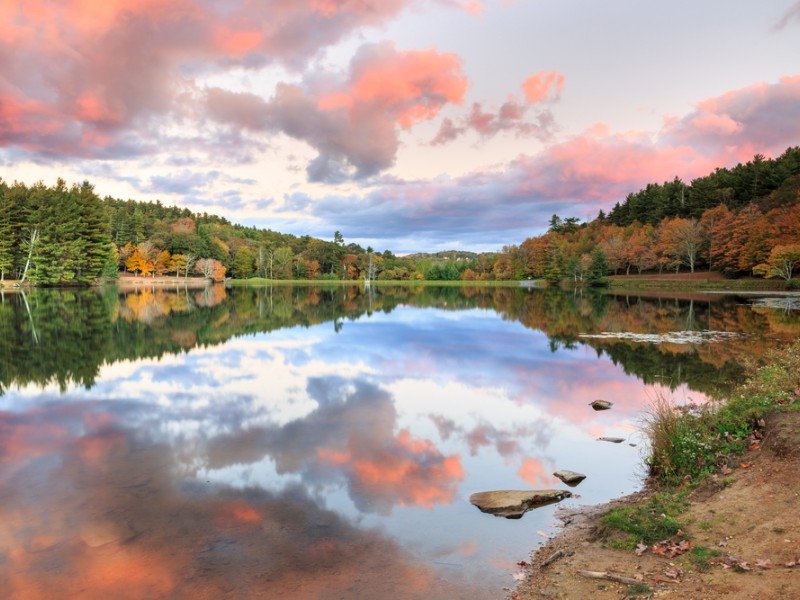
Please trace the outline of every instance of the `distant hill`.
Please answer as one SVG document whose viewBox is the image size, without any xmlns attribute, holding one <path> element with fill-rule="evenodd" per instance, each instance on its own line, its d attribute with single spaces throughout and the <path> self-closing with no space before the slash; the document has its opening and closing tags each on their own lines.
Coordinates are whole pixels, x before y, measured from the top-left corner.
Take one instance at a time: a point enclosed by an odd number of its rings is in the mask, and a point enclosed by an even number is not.
<svg viewBox="0 0 800 600">
<path fill-rule="evenodd" d="M 443 261 L 448 260 L 462 261 L 465 260 L 474 260 L 483 254 L 489 254 L 458 250 L 451 250 L 433 253 L 416 253 L 405 256 L 405 258 L 411 259 L 416 261 L 423 260 Z"/>
</svg>

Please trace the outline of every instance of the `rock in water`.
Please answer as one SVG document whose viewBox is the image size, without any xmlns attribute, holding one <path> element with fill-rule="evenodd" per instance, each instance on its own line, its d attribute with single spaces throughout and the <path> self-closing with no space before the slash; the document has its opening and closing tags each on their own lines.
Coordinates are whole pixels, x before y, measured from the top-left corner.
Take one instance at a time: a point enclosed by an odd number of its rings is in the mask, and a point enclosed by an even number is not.
<svg viewBox="0 0 800 600">
<path fill-rule="evenodd" d="M 605 400 L 598 399 L 590 403 L 590 405 L 595 411 L 608 410 L 612 407 L 613 403 Z"/>
<path fill-rule="evenodd" d="M 523 490 L 519 491 L 509 490 L 500 490 L 496 491 L 480 492 L 471 495 L 469 501 L 483 512 L 510 519 L 519 519 L 528 511 L 543 506 L 555 503 L 572 496 L 571 492 L 564 490 Z"/>
<path fill-rule="evenodd" d="M 586 475 L 572 471 L 568 470 L 559 470 L 553 473 L 553 475 L 558 478 L 562 481 L 567 485 L 572 486 L 576 485 L 586 478 Z"/>
</svg>

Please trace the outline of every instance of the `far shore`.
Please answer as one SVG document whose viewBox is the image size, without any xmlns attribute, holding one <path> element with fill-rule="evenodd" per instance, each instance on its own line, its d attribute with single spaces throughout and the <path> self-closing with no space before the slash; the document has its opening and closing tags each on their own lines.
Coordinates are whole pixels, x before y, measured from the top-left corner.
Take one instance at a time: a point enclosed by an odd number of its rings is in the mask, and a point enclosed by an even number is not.
<svg viewBox="0 0 800 600">
<path fill-rule="evenodd" d="M 600 288 L 611 293 L 664 294 L 709 293 L 786 293 L 791 294 L 800 293 L 800 285 L 796 289 L 787 281 L 776 279 L 746 278 L 730 279 L 717 272 L 698 272 L 694 273 L 674 273 L 631 275 L 611 275 L 608 279 L 608 286 Z M 406 286 L 498 287 L 527 287 L 544 288 L 550 285 L 542 279 L 518 280 L 416 280 L 371 280 L 368 285 L 379 287 Z M 108 282 L 125 291 L 151 286 L 165 287 L 172 286 L 199 288 L 210 284 L 212 280 L 202 277 L 161 276 L 141 276 L 130 273 L 120 273 L 118 280 Z M 281 280 L 262 278 L 251 278 L 245 279 L 227 278 L 224 284 L 233 287 L 256 287 L 297 285 L 312 286 L 365 286 L 364 280 L 337 279 L 321 279 Z M 29 280 L 21 284 L 18 280 L 6 279 L 0 283 L 0 290 L 7 292 L 35 287 Z M 590 286 L 568 280 L 563 280 L 560 287 L 570 289 L 582 289 Z"/>
</svg>

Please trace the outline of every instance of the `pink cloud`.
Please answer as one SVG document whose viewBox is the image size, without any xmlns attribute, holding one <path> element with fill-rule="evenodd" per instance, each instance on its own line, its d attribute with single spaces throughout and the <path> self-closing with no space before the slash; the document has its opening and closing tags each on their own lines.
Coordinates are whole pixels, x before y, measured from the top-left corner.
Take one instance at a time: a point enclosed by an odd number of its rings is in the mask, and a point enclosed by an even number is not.
<svg viewBox="0 0 800 600">
<path fill-rule="evenodd" d="M 338 90 L 319 99 L 319 109 L 330 111 L 340 109 L 348 110 L 353 120 L 359 119 L 362 113 L 376 111 L 392 115 L 401 128 L 409 128 L 416 122 L 433 118 L 446 103 L 462 103 L 468 82 L 461 69 L 460 59 L 453 53 L 442 53 L 432 50 L 398 52 L 390 42 L 362 47 L 352 62 L 349 80 Z"/>
<path fill-rule="evenodd" d="M 525 102 L 512 95 L 495 111 L 486 111 L 481 103 L 473 103 L 471 112 L 460 119 L 458 124 L 448 117 L 444 119 L 437 134 L 431 141 L 431 145 L 441 145 L 454 140 L 471 129 L 482 138 L 489 138 L 503 131 L 510 131 L 519 136 L 532 136 L 544 141 L 550 140 L 556 127 L 552 113 L 548 110 L 541 111 L 529 120 L 527 114 L 532 104 L 546 100 L 558 100 L 564 77 L 556 72 L 542 73 L 530 77 L 522 85 L 525 95 Z"/>
<path fill-rule="evenodd" d="M 679 119 L 671 118 L 666 119 L 658 140 L 659 146 L 671 146 L 686 145 L 707 155 L 724 157 L 729 152 L 736 160 L 746 160 L 752 157 L 755 151 L 770 154 L 778 154 L 800 139 L 800 75 L 784 76 L 776 83 L 758 83 L 698 102 L 694 111 Z"/>
<path fill-rule="evenodd" d="M 316 53 L 362 27 L 381 24 L 415 0 L 316 0 L 307 3 L 290 0 L 234 0 L 224 3 L 194 0 L 32 0 L 24 2 L 3 2 L 0 7 L 3 29 L 0 33 L 0 67 L 4 76 L 0 84 L 0 146 L 18 146 L 32 152 L 71 156 L 125 155 L 137 152 L 163 134 L 163 120 L 192 113 L 185 105 L 193 83 L 188 73 L 216 71 L 223 72 L 235 66 L 258 67 L 275 61 L 299 69 Z M 413 112 L 404 117 L 413 120 Z"/>
<path fill-rule="evenodd" d="M 532 104 L 550 100 L 558 100 L 565 81 L 564 75 L 556 71 L 545 72 L 541 71 L 527 78 L 522 84 L 522 88 L 527 102 Z"/>
<path fill-rule="evenodd" d="M 397 51 L 392 43 L 364 45 L 356 54 L 347 73 L 323 77 L 310 76 L 298 85 L 279 84 L 273 97 L 268 101 L 252 94 L 231 92 L 216 88 L 207 91 L 206 105 L 209 116 L 219 122 L 254 130 L 279 131 L 310 144 L 320 155 L 307 167 L 310 179 L 318 181 L 334 181 L 349 177 L 360 178 L 374 175 L 393 164 L 398 147 L 399 129 L 412 127 L 415 123 L 433 118 L 447 103 L 461 103 L 468 84 L 457 56 L 432 50 L 414 51 Z"/>
<path fill-rule="evenodd" d="M 719 167 L 749 160 L 755 154 L 778 155 L 800 139 L 800 75 L 782 78 L 775 84 L 760 83 L 699 102 L 693 111 L 682 117 L 666 117 L 662 130 L 656 134 L 641 132 L 611 133 L 606 126 L 594 126 L 582 134 L 548 148 L 538 155 L 520 157 L 513 164 L 510 174 L 514 197 L 532 197 L 587 205 L 586 217 L 594 215 L 599 207 L 604 207 L 651 182 L 670 180 L 676 176 L 688 180 L 704 175 Z"/>
</svg>

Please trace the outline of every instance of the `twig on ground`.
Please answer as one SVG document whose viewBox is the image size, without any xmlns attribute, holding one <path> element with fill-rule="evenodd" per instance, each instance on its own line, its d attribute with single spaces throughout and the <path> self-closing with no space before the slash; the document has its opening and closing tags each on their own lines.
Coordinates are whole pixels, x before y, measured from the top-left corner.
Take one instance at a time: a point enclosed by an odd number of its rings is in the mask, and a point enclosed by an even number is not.
<svg viewBox="0 0 800 600">
<path fill-rule="evenodd" d="M 628 585 L 633 585 L 642 584 L 641 580 L 623 576 L 617 575 L 607 572 L 599 572 L 579 570 L 576 572 L 581 576 L 593 579 L 598 579 L 611 581 Z"/>
</svg>

